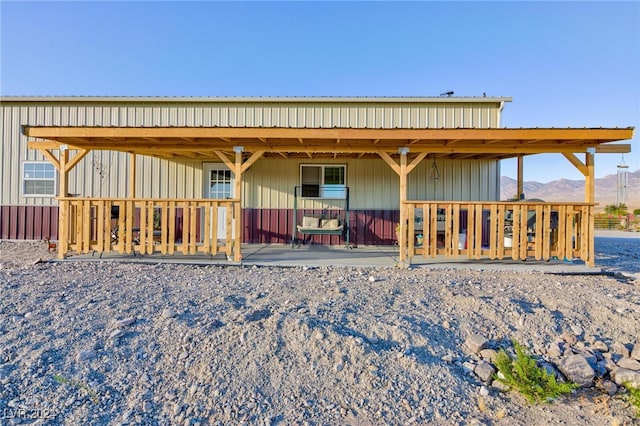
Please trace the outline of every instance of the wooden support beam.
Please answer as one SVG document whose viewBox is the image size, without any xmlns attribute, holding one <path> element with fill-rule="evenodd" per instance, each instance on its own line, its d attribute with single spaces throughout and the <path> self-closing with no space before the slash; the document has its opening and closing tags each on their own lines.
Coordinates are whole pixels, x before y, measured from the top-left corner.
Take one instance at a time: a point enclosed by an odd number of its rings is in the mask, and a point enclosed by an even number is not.
<svg viewBox="0 0 640 426">
<path fill-rule="evenodd" d="M 594 170 L 594 159 L 595 155 L 591 153 L 586 153 L 585 156 L 586 169 L 585 182 L 585 203 L 595 203 L 595 193 Z"/>
<path fill-rule="evenodd" d="M 136 154 L 131 153 L 129 159 L 130 157 L 130 166 L 129 185 L 129 189 L 128 193 L 130 198 L 136 198 L 136 171 L 137 161 Z"/>
<path fill-rule="evenodd" d="M 241 169 L 241 173 L 243 173 L 250 167 L 260 158 L 264 155 L 265 151 L 256 151 L 242 164 Z"/>
<path fill-rule="evenodd" d="M 69 237 L 69 227 L 70 219 L 69 214 L 70 204 L 67 200 L 59 202 L 59 222 L 58 227 L 59 231 L 58 240 L 58 258 L 63 259 L 68 249 Z M 60 155 L 59 172 L 59 186 L 58 191 L 59 197 L 67 197 L 68 189 L 68 172 L 66 171 L 66 167 L 69 157 L 67 149 L 61 151 Z"/>
<path fill-rule="evenodd" d="M 401 171 L 400 167 L 387 152 L 379 152 L 378 154 L 392 169 L 396 174 L 400 175 Z"/>
<path fill-rule="evenodd" d="M 78 163 L 80 161 L 89 153 L 89 150 L 80 149 L 67 164 L 66 167 L 66 171 L 68 172 L 72 170 Z"/>
<path fill-rule="evenodd" d="M 418 154 L 407 167 L 407 173 L 410 173 L 428 154 L 429 153 L 423 152 Z"/>
<path fill-rule="evenodd" d="M 565 129 L 551 128 L 519 128 L 459 129 L 374 129 L 352 128 L 282 128 L 240 127 L 72 127 L 41 127 L 25 126 L 23 132 L 28 137 L 49 139 L 54 138 L 104 138 L 108 137 L 141 138 L 218 138 L 230 143 L 232 139 L 267 138 L 283 139 L 290 138 L 306 139 L 401 140 L 405 142 L 416 139 L 444 141 L 459 139 L 467 141 L 507 141 L 550 140 L 558 142 L 575 140 L 599 142 L 630 139 L 633 137 L 633 128 L 569 128 Z"/>
<path fill-rule="evenodd" d="M 524 163 L 524 155 L 518 155 L 517 160 L 517 198 L 521 200 L 525 198 L 524 189 L 524 179 L 523 175 Z"/>
<path fill-rule="evenodd" d="M 235 262 L 240 262 L 242 258 L 241 251 L 242 227 L 242 216 L 241 212 L 242 196 L 242 181 L 243 175 L 242 150 L 237 147 L 234 147 L 235 153 L 235 167 L 231 170 L 235 170 L 235 186 L 234 197 L 239 201 L 234 204 L 234 214 L 235 218 L 234 227 L 234 248 L 233 250 Z M 251 161 L 251 165 L 261 156 L 263 152 L 255 152 L 249 160 Z"/>
<path fill-rule="evenodd" d="M 631 152 L 631 144 L 609 144 L 607 145 L 599 145 L 595 148 L 597 153 L 618 153 L 622 154 Z"/>
<path fill-rule="evenodd" d="M 407 207 L 405 203 L 407 199 L 407 153 L 403 151 L 400 155 L 400 163 L 399 170 L 400 184 L 399 188 L 400 194 L 400 221 L 398 241 L 399 245 L 399 260 L 402 265 L 407 259 L 407 226 L 408 228 L 407 219 Z M 409 236 L 409 238 L 413 238 L 413 236 Z"/>
<path fill-rule="evenodd" d="M 64 149 L 66 150 L 61 150 L 60 159 L 59 182 L 59 197 L 68 197 L 68 176 L 67 165 L 69 161 L 69 149 Z"/>
<path fill-rule="evenodd" d="M 214 151 L 214 152 L 223 162 L 230 170 L 234 171 L 235 169 L 235 165 L 225 154 L 220 151 Z"/>
<path fill-rule="evenodd" d="M 61 170 L 59 161 L 58 160 L 48 149 L 40 149 L 40 152 L 53 164 L 55 168 L 59 171 Z"/>
<path fill-rule="evenodd" d="M 573 153 L 563 153 L 564 157 L 572 164 L 585 176 L 587 176 L 588 172 L 588 170 L 587 166 L 578 159 Z"/>
</svg>

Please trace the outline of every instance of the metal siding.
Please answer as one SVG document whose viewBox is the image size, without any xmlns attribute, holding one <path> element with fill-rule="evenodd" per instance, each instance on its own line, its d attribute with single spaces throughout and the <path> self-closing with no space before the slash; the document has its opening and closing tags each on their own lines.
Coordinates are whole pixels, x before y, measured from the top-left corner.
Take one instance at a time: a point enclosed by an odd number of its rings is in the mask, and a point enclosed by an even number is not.
<svg viewBox="0 0 640 426">
<path fill-rule="evenodd" d="M 26 149 L 26 139 L 21 133 L 21 125 L 74 126 L 206 126 L 323 127 L 381 128 L 410 127 L 414 128 L 469 127 L 497 127 L 500 103 L 426 103 L 422 104 L 366 103 L 286 103 L 278 104 L 257 102 L 241 104 L 190 103 L 186 106 L 180 103 L 108 102 L 102 103 L 56 102 L 52 100 L 40 102 L 3 102 L 1 116 L 3 121 L 2 182 L 1 204 L 6 205 L 55 205 L 54 198 L 24 198 L 20 196 L 22 162 L 26 160 L 45 160 L 40 152 Z M 127 191 L 128 169 L 128 154 L 93 152 L 80 162 L 70 175 L 69 192 L 77 194 L 113 197 L 125 196 Z M 201 167 L 199 162 L 175 163 L 153 158 L 138 158 L 138 196 L 156 196 L 161 194 L 173 197 L 201 196 Z M 348 177 L 350 184 L 364 180 L 358 174 L 367 174 L 372 161 L 381 174 L 370 178 L 385 195 L 387 201 L 395 197 L 397 177 L 381 160 L 349 160 Z M 293 163 L 292 176 L 279 177 L 280 170 L 266 170 L 270 186 L 276 188 L 262 188 L 260 198 L 270 206 L 290 203 L 287 194 L 297 182 L 298 161 L 282 160 L 269 160 Z M 380 208 L 380 198 L 376 190 L 370 195 L 353 194 L 358 203 L 369 208 Z M 109 169 L 105 176 L 99 176 L 100 166 Z M 153 189 L 153 179 L 159 179 L 160 186 Z M 493 167 L 485 173 L 494 176 L 497 171 Z M 469 181 L 472 176 L 460 177 L 461 181 Z M 451 187 L 450 192 L 452 196 L 459 192 Z M 473 193 L 459 193 L 469 198 Z M 490 191 L 482 196 L 492 197 Z M 247 184 L 246 188 L 254 188 L 253 184 Z"/>
<path fill-rule="evenodd" d="M 499 200 L 499 194 L 497 190 L 497 161 L 483 160 L 435 160 L 440 176 L 436 181 L 429 178 L 433 160 L 425 159 L 408 175 L 408 200 L 453 200 L 470 201 Z"/>
</svg>

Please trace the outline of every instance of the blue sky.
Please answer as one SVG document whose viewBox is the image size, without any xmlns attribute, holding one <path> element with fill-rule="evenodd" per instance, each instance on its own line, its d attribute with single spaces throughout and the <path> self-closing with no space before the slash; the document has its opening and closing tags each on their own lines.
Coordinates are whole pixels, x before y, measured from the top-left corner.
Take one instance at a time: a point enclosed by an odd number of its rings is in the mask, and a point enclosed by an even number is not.
<svg viewBox="0 0 640 426">
<path fill-rule="evenodd" d="M 435 96 L 452 89 L 456 96 L 512 96 L 514 101 L 505 105 L 502 124 L 507 127 L 637 127 L 640 122 L 640 2 L 182 2 L 40 2 L 0 0 L 1 30 L 0 94 L 4 95 L 207 96 Z M 560 155 L 525 157 L 525 179 L 545 182 L 560 178 L 579 179 L 583 176 Z M 621 155 L 596 155 L 596 177 L 616 173 Z M 624 160 L 632 171 L 640 169 L 640 136 L 636 136 Z M 503 175 L 515 177 L 515 161 L 506 161 L 502 165 Z"/>
</svg>

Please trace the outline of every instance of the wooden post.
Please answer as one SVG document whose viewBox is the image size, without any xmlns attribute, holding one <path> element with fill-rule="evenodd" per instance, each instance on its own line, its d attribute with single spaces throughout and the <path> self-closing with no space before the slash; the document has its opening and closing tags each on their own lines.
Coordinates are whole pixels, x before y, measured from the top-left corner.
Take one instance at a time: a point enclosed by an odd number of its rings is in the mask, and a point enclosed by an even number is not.
<svg viewBox="0 0 640 426">
<path fill-rule="evenodd" d="M 595 201 L 594 162 L 595 154 L 589 149 L 585 155 L 585 163 L 587 171 L 585 178 L 585 201 L 588 203 L 594 203 Z M 595 240 L 594 236 L 595 228 L 595 218 L 593 205 L 589 209 L 589 234 L 582 237 L 584 238 L 588 238 L 589 252 L 588 258 L 586 261 L 588 267 L 595 267 Z"/>
<path fill-rule="evenodd" d="M 594 154 L 589 152 L 585 153 L 585 163 L 586 167 L 585 182 L 585 202 L 589 203 L 593 203 L 595 199 L 594 171 Z"/>
<path fill-rule="evenodd" d="M 58 259 L 64 259 L 65 255 L 68 250 L 69 234 L 69 201 L 61 201 L 59 207 L 59 221 L 58 252 Z M 59 164 L 60 164 L 59 173 L 59 197 L 66 198 L 68 194 L 68 178 L 67 165 L 69 158 L 69 152 L 67 148 L 61 146 Z"/>
<path fill-rule="evenodd" d="M 236 146 L 234 147 L 235 157 L 235 182 L 234 197 L 237 201 L 234 205 L 234 215 L 235 219 L 234 228 L 235 235 L 233 253 L 234 251 L 234 262 L 240 262 L 242 258 L 241 251 L 242 225 L 241 211 L 242 189 L 242 157 L 243 147 Z"/>
<path fill-rule="evenodd" d="M 517 158 L 517 199 L 522 200 L 525 198 L 524 189 L 524 182 L 523 173 L 524 163 L 523 161 L 524 157 L 521 153 Z"/>
<path fill-rule="evenodd" d="M 129 197 L 131 198 L 135 198 L 136 196 L 136 154 L 131 153 L 130 156 L 130 166 L 129 189 Z"/>
<path fill-rule="evenodd" d="M 407 256 L 407 244 L 406 240 L 407 236 L 407 215 L 405 203 L 407 199 L 407 158 L 408 148 L 399 148 L 400 156 L 400 171 L 399 175 L 400 179 L 400 186 L 399 188 L 400 192 L 399 196 L 400 206 L 400 221 L 398 242 L 399 244 L 399 261 L 402 265 L 406 262 Z"/>
</svg>

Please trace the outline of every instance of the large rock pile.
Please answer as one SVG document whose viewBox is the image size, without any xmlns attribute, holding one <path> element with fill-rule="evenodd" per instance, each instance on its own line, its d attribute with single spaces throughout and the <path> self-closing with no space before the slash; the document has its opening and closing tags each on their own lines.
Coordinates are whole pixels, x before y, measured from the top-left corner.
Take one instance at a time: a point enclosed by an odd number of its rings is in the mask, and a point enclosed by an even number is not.
<svg viewBox="0 0 640 426">
<path fill-rule="evenodd" d="M 640 343 L 633 344 L 618 342 L 608 342 L 595 336 L 584 336 L 582 330 L 573 330 L 562 333 L 541 352 L 531 354 L 540 367 L 555 375 L 558 380 L 567 380 L 575 383 L 584 388 L 595 387 L 610 395 L 616 394 L 625 383 L 640 389 Z M 510 389 L 499 380 L 495 380 L 497 371 L 495 364 L 496 355 L 501 348 L 511 352 L 513 348 L 501 346 L 498 342 L 491 342 L 480 334 L 470 334 L 465 341 L 465 351 L 470 357 L 465 360 L 455 360 L 450 356 L 446 361 L 457 363 L 484 383 L 482 393 L 489 393 L 487 385 L 502 392 Z"/>
</svg>

